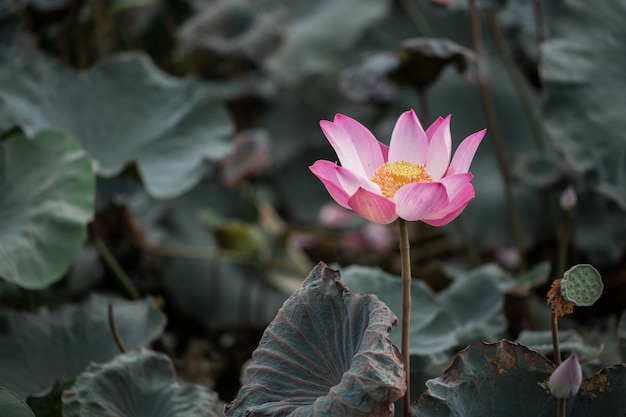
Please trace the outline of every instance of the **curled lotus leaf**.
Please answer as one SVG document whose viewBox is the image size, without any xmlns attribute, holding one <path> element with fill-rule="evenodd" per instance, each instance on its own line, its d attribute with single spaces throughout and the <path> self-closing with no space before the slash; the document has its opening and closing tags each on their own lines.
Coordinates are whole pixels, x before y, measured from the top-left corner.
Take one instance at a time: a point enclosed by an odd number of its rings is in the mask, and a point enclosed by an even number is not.
<svg viewBox="0 0 626 417">
<path fill-rule="evenodd" d="M 202 50 L 216 55 L 233 59 L 247 59 L 254 62 L 260 61 L 275 50 L 280 44 L 287 32 L 290 18 L 288 10 L 279 2 L 272 0 L 221 0 L 205 8 L 184 23 L 179 32 L 179 38 L 186 47 Z"/>
<path fill-rule="evenodd" d="M 292 417 L 342 415 L 377 416 L 393 416 L 394 404 L 405 392 L 405 373 L 400 352 L 389 340 L 389 333 L 398 320 L 388 307 L 375 296 L 353 293 L 341 282 L 339 273 L 320 262 L 300 287 L 282 306 L 273 322 L 267 328 L 247 370 L 243 385 L 236 399 L 226 407 L 226 416 L 277 416 Z"/>
<path fill-rule="evenodd" d="M 453 64 L 466 82 L 475 83 L 483 81 L 485 77 L 479 57 L 471 50 L 445 38 L 412 38 L 404 40 L 401 44 L 399 54 L 399 66 L 394 75 L 401 81 L 407 82 L 420 88 L 428 87 L 436 80 L 447 65 Z"/>
</svg>

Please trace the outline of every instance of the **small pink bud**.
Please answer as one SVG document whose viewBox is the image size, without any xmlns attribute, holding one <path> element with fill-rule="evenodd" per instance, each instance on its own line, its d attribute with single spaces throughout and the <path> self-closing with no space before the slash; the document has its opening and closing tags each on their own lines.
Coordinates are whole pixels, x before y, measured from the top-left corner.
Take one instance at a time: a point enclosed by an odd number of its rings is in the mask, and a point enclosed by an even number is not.
<svg viewBox="0 0 626 417">
<path fill-rule="evenodd" d="M 570 211 L 576 207 L 577 201 L 577 196 L 575 190 L 573 186 L 569 185 L 562 193 L 560 199 L 560 204 L 561 208 L 565 211 Z"/>
<path fill-rule="evenodd" d="M 552 394 L 559 399 L 568 399 L 577 394 L 582 382 L 582 369 L 575 353 L 574 353 L 561 363 L 552 374 L 549 380 L 549 387 Z"/>
</svg>

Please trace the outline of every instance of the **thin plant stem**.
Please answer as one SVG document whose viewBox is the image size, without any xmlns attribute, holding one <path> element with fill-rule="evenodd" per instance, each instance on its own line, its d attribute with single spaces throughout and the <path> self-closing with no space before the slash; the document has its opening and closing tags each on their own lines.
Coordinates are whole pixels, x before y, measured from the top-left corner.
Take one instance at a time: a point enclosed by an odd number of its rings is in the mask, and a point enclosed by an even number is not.
<svg viewBox="0 0 626 417">
<path fill-rule="evenodd" d="M 551 317 L 551 330 L 552 336 L 553 350 L 554 362 L 557 367 L 561 364 L 561 356 L 559 343 L 558 330 L 558 317 L 556 313 L 552 310 Z M 557 417 L 566 417 L 566 399 L 557 399 Z"/>
<path fill-rule="evenodd" d="M 118 280 L 126 290 L 132 299 L 139 300 L 141 296 L 129 277 L 102 239 L 95 237 L 94 240 L 94 244 L 99 253 Z"/>
<path fill-rule="evenodd" d="M 132 281 L 102 239 L 98 237 L 94 237 L 93 241 L 96 248 L 108 266 L 129 294 L 133 300 L 137 300 L 141 299 L 141 295 L 132 282 Z M 164 351 L 171 359 L 175 359 L 175 353 L 166 342 L 162 334 L 159 341 Z M 109 304 L 109 321 L 114 337 L 117 330 L 114 321 L 112 323 L 112 308 Z M 119 341 L 115 340 L 120 348 L 124 347 L 123 342 L 120 346 L 121 336 Z"/>
<path fill-rule="evenodd" d="M 110 329 L 116 343 L 121 353 L 127 352 L 125 345 L 118 331 L 115 320 L 114 316 L 112 303 L 108 303 L 108 320 Z"/>
<path fill-rule="evenodd" d="M 542 6 L 542 0 L 533 0 L 533 7 L 534 17 L 536 29 L 536 38 L 539 43 L 543 43 L 546 39 L 546 35 L 544 29 L 544 22 Z"/>
<path fill-rule="evenodd" d="M 433 31 L 428 22 L 424 17 L 419 8 L 415 4 L 412 0 L 401 0 L 400 2 L 406 13 L 409 18 L 413 23 L 422 36 L 427 37 L 433 37 Z"/>
<path fill-rule="evenodd" d="M 508 47 L 503 35 L 500 23 L 494 11 L 491 10 L 486 12 L 487 22 L 496 45 L 499 54 L 516 90 L 523 108 L 526 114 L 536 147 L 542 152 L 546 151 L 546 146 L 543 136 L 543 132 L 539 118 L 535 111 L 536 107 L 532 101 L 528 89 Z"/>
<path fill-rule="evenodd" d="M 107 55 L 110 49 L 108 43 L 107 38 L 110 34 L 109 20 L 107 14 L 106 7 L 107 7 L 103 0 L 92 0 L 92 5 L 95 27 L 95 32 L 96 44 L 98 47 L 99 56 L 103 56 Z"/>
<path fill-rule="evenodd" d="M 487 127 L 495 149 L 499 170 L 503 181 L 505 198 L 511 223 L 514 241 L 519 257 L 519 269 L 523 271 L 526 269 L 526 264 L 520 220 L 513 193 L 511 176 L 507 164 L 507 160 L 499 127 L 495 113 L 495 108 L 493 104 L 487 82 L 479 82 L 479 86 L 487 123 Z M 469 0 L 473 45 L 474 52 L 480 58 L 484 56 L 479 15 L 475 0 Z"/>
<path fill-rule="evenodd" d="M 570 210 L 565 210 L 563 214 L 563 218 L 560 232 L 558 235 L 557 271 L 556 269 L 557 277 L 561 277 L 565 271 L 567 263 L 571 226 L 572 222 Z"/>
<path fill-rule="evenodd" d="M 557 417 L 566 417 L 566 400 L 564 399 L 558 399 L 557 402 Z"/>
<path fill-rule="evenodd" d="M 559 342 L 558 333 L 558 318 L 556 313 L 552 310 L 551 317 L 551 328 L 553 348 L 554 362 L 557 366 L 561 364 L 561 358 Z"/>
<path fill-rule="evenodd" d="M 411 302 L 411 271 L 410 246 L 407 223 L 403 218 L 398 220 L 400 232 L 400 242 L 399 242 L 401 258 L 402 299 L 402 337 L 401 348 L 404 361 L 406 376 L 406 392 L 403 401 L 403 416 L 408 417 L 410 405 L 410 355 L 409 350 Z"/>
</svg>

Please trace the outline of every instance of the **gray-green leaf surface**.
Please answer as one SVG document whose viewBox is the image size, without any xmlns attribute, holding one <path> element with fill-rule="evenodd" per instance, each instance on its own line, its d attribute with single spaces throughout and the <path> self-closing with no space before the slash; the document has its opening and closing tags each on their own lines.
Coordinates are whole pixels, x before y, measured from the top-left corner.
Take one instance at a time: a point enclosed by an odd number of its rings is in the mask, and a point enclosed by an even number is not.
<svg viewBox="0 0 626 417">
<path fill-rule="evenodd" d="M 20 133 L 13 134 L 0 143 L 0 220 L 0 277 L 25 288 L 34 289 L 44 288 L 62 277 L 83 243 L 86 235 L 86 225 L 93 217 L 95 193 L 95 179 L 90 160 L 75 139 L 65 132 L 56 130 L 42 130 L 35 133 L 31 141 Z"/>
<path fill-rule="evenodd" d="M 136 417 L 218 417 L 217 406 L 217 394 L 199 385 L 195 385 L 177 380 L 174 367 L 171 361 L 166 355 L 146 350 L 141 350 L 118 355 L 112 361 L 102 364 L 91 364 L 76 380 L 72 387 L 63 393 L 63 417 L 108 417 L 113 416 Z"/>
<path fill-rule="evenodd" d="M 160 71 L 144 53 L 124 53 L 102 59 L 84 73 L 77 73 L 57 62 L 41 57 L 34 59 L 17 61 L 0 70 L 0 98 L 12 116 L 29 135 L 44 127 L 62 127 L 75 136 L 95 162 L 97 174 L 104 176 L 114 176 L 130 163 L 135 162 L 149 193 L 158 198 L 170 198 L 191 189 L 202 177 L 204 160 L 219 160 L 229 152 L 233 124 L 224 104 L 202 83 L 190 78 L 175 78 Z"/>
<path fill-rule="evenodd" d="M 100 362 L 108 360 L 120 352 L 110 331 L 107 315 L 108 303 L 112 302 L 118 331 L 127 348 L 132 349 L 144 346 L 156 338 L 164 329 L 166 320 L 164 315 L 151 305 L 151 300 L 130 301 L 106 298 L 93 294 L 83 305 L 66 305 L 50 312 L 30 313 L 8 311 L 0 320 L 0 385 L 9 388 L 22 397 L 44 395 L 57 380 L 76 377 L 91 361 Z"/>
</svg>

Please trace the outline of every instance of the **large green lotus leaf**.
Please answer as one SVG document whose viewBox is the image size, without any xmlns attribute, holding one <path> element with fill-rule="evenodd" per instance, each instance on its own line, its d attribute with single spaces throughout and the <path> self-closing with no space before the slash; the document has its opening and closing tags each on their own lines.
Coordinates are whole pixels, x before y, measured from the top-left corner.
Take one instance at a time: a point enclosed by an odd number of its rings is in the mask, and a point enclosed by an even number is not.
<svg viewBox="0 0 626 417">
<path fill-rule="evenodd" d="M 412 305 L 411 312 L 410 349 L 411 355 L 428 355 L 442 352 L 456 345 L 458 341 L 456 336 L 457 328 L 457 323 L 450 313 L 446 311 L 430 288 L 422 281 L 412 279 L 411 288 Z M 374 294 L 390 308 L 401 320 L 402 314 L 402 282 L 400 278 L 387 273 L 377 268 L 350 266 L 342 271 L 343 280 L 352 292 Z M 401 331 L 393 331 L 391 335 L 392 342 L 397 346 L 401 346 Z"/>
<path fill-rule="evenodd" d="M 388 14 L 391 4 L 389 0 L 334 0 L 314 1 L 290 0 L 283 3 L 289 8 L 294 18 L 290 31 L 277 51 L 267 59 L 265 66 L 274 76 L 284 82 L 293 84 L 310 75 L 328 74 L 337 69 L 340 63 L 366 29 L 372 26 Z"/>
<path fill-rule="evenodd" d="M 458 354 L 452 364 L 443 375 L 427 382 L 428 389 L 411 410 L 411 415 L 417 417 L 458 417 L 473 416 L 496 417 L 505 416 L 528 417 L 548 417 L 556 415 L 557 402 L 548 389 L 548 379 L 556 366 L 541 354 L 522 345 L 504 340 L 496 343 L 476 342 Z M 626 411 L 626 400 L 623 394 L 623 388 L 626 381 L 626 365 L 620 364 L 602 370 L 584 381 L 577 395 L 567 403 L 567 415 L 571 417 L 596 417 L 624 415 Z"/>
<path fill-rule="evenodd" d="M 49 59 L 40 58 L 20 61 L 0 70 L 0 99 L 29 134 L 40 128 L 51 126 L 60 127 L 72 132 L 95 161 L 97 173 L 103 176 L 115 176 L 129 163 L 136 162 L 149 194 L 159 198 L 170 198 L 191 189 L 203 175 L 202 164 L 205 159 L 218 160 L 231 151 L 230 138 L 233 126 L 225 107 L 201 82 L 188 78 L 183 79 L 170 76 L 158 70 L 146 55 L 139 53 L 125 53 L 102 59 L 87 71 L 79 74 Z"/>
<path fill-rule="evenodd" d="M 111 332 L 108 321 L 108 304 L 112 303 L 117 327 L 120 335 L 128 349 L 134 349 L 145 345 L 156 338 L 164 329 L 166 320 L 164 315 L 151 305 L 151 300 L 131 301 L 105 298 L 94 294 L 82 305 L 66 305 L 50 312 L 30 313 L 9 311 L 0 320 L 0 386 L 5 386 L 23 397 L 44 395 L 58 379 L 76 377 L 91 361 L 100 362 L 108 360 L 120 352 Z"/>
<path fill-rule="evenodd" d="M 76 380 L 72 387 L 63 393 L 63 417 L 108 417 L 112 416 L 135 417 L 217 417 L 217 394 L 199 385 L 190 384 L 176 379 L 174 365 L 166 355 L 146 350 L 140 350 L 118 355 L 111 362 L 100 364 L 91 364 Z"/>
<path fill-rule="evenodd" d="M 487 417 L 514 416 L 521 417 L 528 416 L 537 417 L 550 403 L 551 396 L 546 384 L 554 365 L 542 355 L 523 346 L 507 341 L 501 341 L 491 344 L 476 342 L 458 354 L 451 365 L 443 375 L 426 383 L 428 388 L 411 411 L 414 417 L 449 417 L 476 416 Z"/>
<path fill-rule="evenodd" d="M 387 306 L 374 296 L 352 293 L 340 280 L 339 273 L 320 263 L 312 271 L 300 288 L 287 300 L 265 332 L 247 370 L 243 385 L 237 397 L 226 409 L 226 416 L 328 416 L 332 415 L 393 416 L 394 402 L 404 394 L 404 369 L 399 351 L 392 344 L 388 336 L 392 326 L 397 324 L 397 319 Z"/>
<path fill-rule="evenodd" d="M 0 387 L 0 410 L 2 410 L 2 415 L 5 417 L 35 417 L 35 415 L 30 408 L 21 398 L 11 391 L 4 388 Z"/>
<path fill-rule="evenodd" d="M 597 191 L 613 200 L 626 210 L 626 118 L 622 117 L 626 109 L 626 96 L 615 92 L 626 90 L 626 79 L 623 75 L 626 59 L 622 42 L 626 35 L 626 27 L 623 23 L 626 15 L 626 3 L 620 0 L 603 1 L 591 8 L 585 0 L 572 0 L 561 3 L 552 23 L 551 34 L 542 51 L 541 73 L 547 93 L 544 111 L 548 137 L 575 171 L 586 174 L 587 179 L 594 185 Z"/>
<path fill-rule="evenodd" d="M 457 336 L 461 344 L 466 344 L 476 340 L 494 341 L 502 337 L 507 325 L 506 318 L 502 310 L 504 299 L 504 294 L 513 286 L 513 280 L 507 273 L 495 264 L 488 264 L 467 272 L 456 272 L 454 278 L 454 282 L 437 295 L 441 304 L 458 322 Z"/>
<path fill-rule="evenodd" d="M 65 273 L 82 244 L 86 234 L 86 224 L 93 218 L 95 187 L 95 179 L 90 160 L 75 139 L 65 132 L 53 130 L 43 130 L 35 133 L 32 140 L 27 139 L 19 132 L 0 143 L 0 250 L 0 277 L 25 288 L 44 288 L 60 278 Z"/>
</svg>

